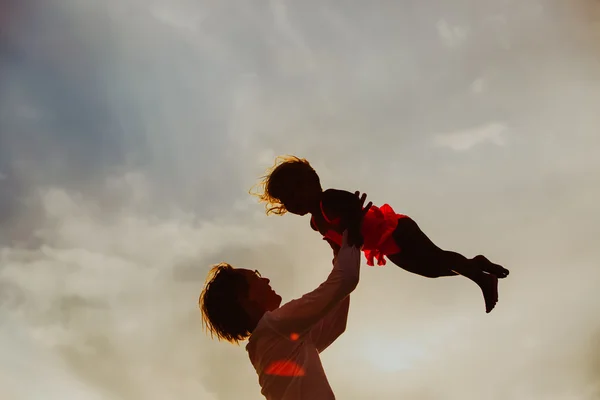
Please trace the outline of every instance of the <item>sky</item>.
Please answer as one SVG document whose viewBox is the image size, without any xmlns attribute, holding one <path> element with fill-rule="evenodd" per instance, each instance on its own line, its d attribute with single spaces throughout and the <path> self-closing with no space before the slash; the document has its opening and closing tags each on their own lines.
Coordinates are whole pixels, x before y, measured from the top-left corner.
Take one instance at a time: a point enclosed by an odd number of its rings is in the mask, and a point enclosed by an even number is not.
<svg viewBox="0 0 600 400">
<path fill-rule="evenodd" d="M 0 0 L 0 398 L 15 400 L 261 399 L 257 378 L 243 347 L 214 341 L 202 331 L 197 300 L 210 265 L 222 261 L 259 271 L 287 301 L 317 287 L 331 271 L 331 250 L 308 226 L 308 218 L 265 216 L 264 209 L 248 192 L 280 153 L 309 158 L 326 187 L 364 191 L 376 205 L 388 203 L 398 212 L 412 216 L 438 246 L 472 256 L 480 253 L 512 270 L 501 283 L 498 307 L 487 316 L 479 289 L 461 276 L 427 280 L 389 264 L 383 268 L 363 266 L 361 281 L 352 298 L 347 332 L 321 356 L 332 387 L 339 399 L 489 400 L 600 400 L 600 247 L 600 156 L 600 44 L 600 2 L 591 0 L 474 1 L 362 1 L 116 0 Z"/>
</svg>

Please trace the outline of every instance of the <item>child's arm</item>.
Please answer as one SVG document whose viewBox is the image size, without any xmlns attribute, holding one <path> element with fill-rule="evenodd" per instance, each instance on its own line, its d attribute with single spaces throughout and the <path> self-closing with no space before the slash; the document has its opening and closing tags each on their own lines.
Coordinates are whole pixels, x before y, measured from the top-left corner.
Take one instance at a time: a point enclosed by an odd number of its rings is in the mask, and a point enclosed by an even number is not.
<svg viewBox="0 0 600 400">
<path fill-rule="evenodd" d="M 361 200 L 355 194 L 348 191 L 335 189 L 328 189 L 323 192 L 322 199 L 323 210 L 327 219 L 332 220 L 339 218 L 345 219 L 350 215 L 356 215 L 358 210 L 362 208 Z"/>
<path fill-rule="evenodd" d="M 326 219 L 330 221 L 337 221 L 340 230 L 348 230 L 351 237 L 351 241 L 359 246 L 363 244 L 363 239 L 360 233 L 361 223 L 366 210 L 363 210 L 364 199 L 355 194 L 347 191 L 334 189 L 328 189 L 323 193 L 322 202 L 322 211 Z"/>
<path fill-rule="evenodd" d="M 323 237 L 323 240 L 327 241 L 332 249 L 333 251 L 333 257 L 334 255 L 332 262 L 335 263 L 335 259 L 340 249 L 340 247 L 337 243 L 330 239 L 326 237 Z M 311 218 L 310 226 L 314 231 L 319 232 L 319 231 L 318 227 L 314 224 L 314 220 Z"/>
</svg>

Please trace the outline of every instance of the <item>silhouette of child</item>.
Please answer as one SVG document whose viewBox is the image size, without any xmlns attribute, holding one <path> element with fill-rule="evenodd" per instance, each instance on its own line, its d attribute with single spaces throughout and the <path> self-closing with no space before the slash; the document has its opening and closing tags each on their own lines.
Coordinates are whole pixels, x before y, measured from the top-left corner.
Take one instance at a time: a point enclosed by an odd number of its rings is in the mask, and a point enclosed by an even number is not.
<svg viewBox="0 0 600 400">
<path fill-rule="evenodd" d="M 361 221 L 351 217 L 356 215 L 355 208 L 361 204 L 359 196 L 348 191 L 333 189 L 322 190 L 319 176 L 307 160 L 293 156 L 279 156 L 274 165 L 260 183 L 258 192 L 252 193 L 258 196 L 261 202 L 266 202 L 266 214 L 282 215 L 288 212 L 301 216 L 311 214 L 310 224 L 312 229 L 321 233 L 336 254 L 339 249 L 343 231 L 347 229 L 362 233 L 362 238 L 352 239 L 362 244 L 362 250 L 366 256 L 368 265 L 373 266 L 375 258 L 379 267 L 386 264 L 385 256 L 396 265 L 408 271 L 425 277 L 434 278 L 445 276 L 463 275 L 473 281 L 482 289 L 487 313 L 491 312 L 498 300 L 498 278 L 504 278 L 510 274 L 508 270 L 490 261 L 482 254 L 469 259 L 458 253 L 441 249 L 424 234 L 414 220 L 405 215 L 397 214 L 387 203 L 379 207 L 371 206 Z M 360 229 L 356 229 L 356 224 L 361 224 Z"/>
</svg>

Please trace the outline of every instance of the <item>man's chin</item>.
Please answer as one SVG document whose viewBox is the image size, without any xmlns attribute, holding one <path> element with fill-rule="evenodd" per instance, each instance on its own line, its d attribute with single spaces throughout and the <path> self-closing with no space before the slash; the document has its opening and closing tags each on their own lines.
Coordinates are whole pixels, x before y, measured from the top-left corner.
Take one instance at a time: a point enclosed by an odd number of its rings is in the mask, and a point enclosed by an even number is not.
<svg viewBox="0 0 600 400">
<path fill-rule="evenodd" d="M 282 298 L 279 294 L 273 293 L 273 296 L 269 299 L 269 303 L 267 305 L 267 309 L 268 311 L 272 311 L 280 307 L 282 302 Z"/>
</svg>

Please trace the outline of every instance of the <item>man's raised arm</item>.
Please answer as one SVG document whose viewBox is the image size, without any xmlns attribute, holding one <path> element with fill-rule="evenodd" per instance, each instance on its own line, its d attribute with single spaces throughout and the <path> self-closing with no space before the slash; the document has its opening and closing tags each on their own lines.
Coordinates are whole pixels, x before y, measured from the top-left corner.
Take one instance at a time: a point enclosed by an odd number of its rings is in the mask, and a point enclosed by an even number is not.
<svg viewBox="0 0 600 400">
<path fill-rule="evenodd" d="M 355 289 L 359 281 L 361 252 L 357 247 L 348 245 L 348 233 L 346 230 L 343 235 L 343 242 L 335 260 L 333 269 L 326 280 L 315 290 L 285 304 L 271 313 L 270 322 L 276 330 L 287 336 L 296 334 L 301 335 L 307 333 Z"/>
</svg>

